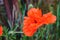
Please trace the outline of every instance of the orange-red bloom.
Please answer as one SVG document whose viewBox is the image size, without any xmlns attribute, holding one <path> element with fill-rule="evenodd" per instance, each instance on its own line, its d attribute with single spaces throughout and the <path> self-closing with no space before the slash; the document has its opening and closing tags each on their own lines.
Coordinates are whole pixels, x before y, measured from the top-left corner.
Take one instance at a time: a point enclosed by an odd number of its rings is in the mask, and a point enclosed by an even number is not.
<svg viewBox="0 0 60 40">
<path fill-rule="evenodd" d="M 3 33 L 3 29 L 1 24 L 0 26 L 0 35 L 1 37 Z"/>
<path fill-rule="evenodd" d="M 56 16 L 55 16 L 50 12 L 46 14 L 42 15 L 41 8 L 40 10 L 35 8 L 31 8 L 27 13 L 27 16 L 24 17 L 24 20 L 23 25 L 24 23 L 23 29 L 22 29 L 25 35 L 28 36 L 33 36 L 33 35 L 37 30 L 37 29 L 43 25 L 44 24 L 51 24 L 55 22 L 56 20 Z"/>
</svg>

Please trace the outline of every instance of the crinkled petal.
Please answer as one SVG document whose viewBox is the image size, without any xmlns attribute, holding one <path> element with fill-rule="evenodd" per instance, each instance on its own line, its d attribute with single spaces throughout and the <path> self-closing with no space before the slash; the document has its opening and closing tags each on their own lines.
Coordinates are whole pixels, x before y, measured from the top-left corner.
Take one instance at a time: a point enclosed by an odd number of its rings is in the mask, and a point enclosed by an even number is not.
<svg viewBox="0 0 60 40">
<path fill-rule="evenodd" d="M 56 19 L 56 16 L 51 13 L 51 12 L 48 13 L 43 15 L 43 20 L 45 23 L 46 24 L 50 24 L 55 23 Z"/>
<path fill-rule="evenodd" d="M 31 24 L 32 23 L 34 23 L 34 20 L 28 17 L 23 21 L 24 26 L 27 25 L 27 26 Z"/>
<path fill-rule="evenodd" d="M 36 19 L 36 18 L 40 18 L 42 15 L 41 8 L 40 10 L 35 8 L 30 8 L 32 9 L 28 10 L 27 14 L 29 18 L 30 17 Z"/>
<path fill-rule="evenodd" d="M 23 27 L 23 31 L 26 36 L 33 36 L 33 35 L 37 30 L 36 26 L 37 28 L 37 24 L 33 24 L 35 23 L 28 25 L 30 26 L 25 26 Z"/>
</svg>

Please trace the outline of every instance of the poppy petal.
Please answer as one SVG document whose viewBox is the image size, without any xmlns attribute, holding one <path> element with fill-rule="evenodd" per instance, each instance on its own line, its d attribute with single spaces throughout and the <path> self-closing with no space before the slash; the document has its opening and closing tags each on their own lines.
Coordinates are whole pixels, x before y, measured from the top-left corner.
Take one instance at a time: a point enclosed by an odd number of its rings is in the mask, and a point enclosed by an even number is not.
<svg viewBox="0 0 60 40">
<path fill-rule="evenodd" d="M 26 36 L 33 36 L 33 35 L 37 30 L 36 26 L 37 28 L 37 24 L 33 24 L 35 23 L 28 25 L 30 26 L 25 26 L 23 27 L 23 31 Z"/>
<path fill-rule="evenodd" d="M 55 23 L 56 19 L 56 16 L 54 15 L 50 12 L 48 13 L 43 15 L 43 19 L 45 22 L 45 24 L 50 24 Z"/>
<path fill-rule="evenodd" d="M 28 10 L 27 14 L 29 18 L 30 17 L 36 19 L 36 18 L 40 18 L 42 16 L 42 12 L 40 8 L 40 10 L 35 8 L 30 8 L 32 9 Z"/>
</svg>

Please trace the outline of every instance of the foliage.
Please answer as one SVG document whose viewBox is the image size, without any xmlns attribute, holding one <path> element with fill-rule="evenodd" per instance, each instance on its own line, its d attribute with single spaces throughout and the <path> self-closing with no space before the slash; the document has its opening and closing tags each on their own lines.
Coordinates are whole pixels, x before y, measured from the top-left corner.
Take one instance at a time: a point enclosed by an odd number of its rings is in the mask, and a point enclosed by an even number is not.
<svg viewBox="0 0 60 40">
<path fill-rule="evenodd" d="M 18 0 L 18 5 L 19 6 L 17 10 L 14 9 L 13 5 L 11 7 L 13 7 L 13 9 L 12 10 L 10 9 L 11 11 L 10 12 L 12 11 L 11 15 L 12 15 L 11 18 L 9 18 L 9 13 L 7 17 L 7 12 L 6 11 L 7 10 L 5 4 L 2 5 L 0 5 L 0 23 L 3 27 L 4 31 L 3 31 L 4 32 L 3 35 L 0 37 L 0 40 L 60 40 L 60 1 L 54 0 L 54 4 L 53 1 L 50 2 L 46 0 L 45 2 L 44 0 L 33 0 L 33 1 L 32 0 L 29 1 L 29 0 Z M 35 7 L 35 8 L 41 8 L 43 10 L 42 12 L 44 13 L 46 13 L 50 11 L 53 12 L 53 14 L 57 16 L 57 20 L 56 23 L 53 24 L 49 24 L 49 25 L 43 25 L 43 27 L 39 28 L 36 33 L 31 37 L 26 36 L 23 34 L 23 32 L 22 32 L 22 27 L 23 27 L 23 20 L 24 20 L 24 17 L 29 9 L 28 9 L 30 6 L 29 5 L 32 4 L 33 7 Z M 14 14 L 14 17 L 13 17 Z M 9 12 L 9 11 L 8 11 Z M 14 18 L 14 19 L 13 19 Z"/>
</svg>

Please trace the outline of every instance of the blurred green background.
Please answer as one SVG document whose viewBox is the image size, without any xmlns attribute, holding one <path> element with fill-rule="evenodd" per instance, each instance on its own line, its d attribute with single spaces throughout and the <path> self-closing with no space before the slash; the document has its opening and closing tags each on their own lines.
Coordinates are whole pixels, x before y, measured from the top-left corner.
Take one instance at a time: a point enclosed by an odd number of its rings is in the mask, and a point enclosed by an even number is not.
<svg viewBox="0 0 60 40">
<path fill-rule="evenodd" d="M 3 36 L 0 37 L 0 40 L 60 40 L 60 0 L 4 0 L 2 1 L 0 0 L 0 24 L 3 25 L 4 31 Z M 23 20 L 24 16 L 26 16 L 27 11 L 32 7 L 38 8 L 42 9 L 43 14 L 46 13 L 50 11 L 52 11 L 55 16 L 56 14 L 57 19 L 55 23 L 54 24 L 44 25 L 40 28 L 39 28 L 35 34 L 33 35 L 35 36 L 29 37 L 25 36 L 22 31 L 23 24 Z"/>
</svg>

